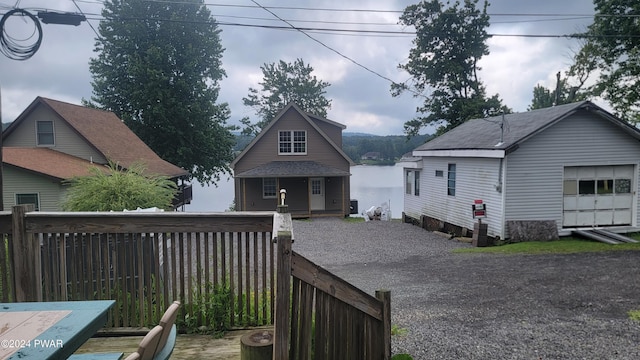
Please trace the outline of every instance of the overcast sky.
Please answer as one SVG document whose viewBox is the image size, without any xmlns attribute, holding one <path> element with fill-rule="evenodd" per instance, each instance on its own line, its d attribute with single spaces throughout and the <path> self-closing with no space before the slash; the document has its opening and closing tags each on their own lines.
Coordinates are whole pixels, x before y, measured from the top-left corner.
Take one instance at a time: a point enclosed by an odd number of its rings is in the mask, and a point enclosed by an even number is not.
<svg viewBox="0 0 640 360">
<path fill-rule="evenodd" d="M 221 82 L 220 101 L 229 103 L 232 112 L 230 122 L 236 125 L 243 116 L 255 117 L 254 111 L 242 105 L 242 97 L 247 95 L 249 87 L 257 87 L 262 78 L 261 65 L 282 60 L 291 62 L 300 57 L 315 69 L 314 75 L 332 85 L 326 91 L 333 103 L 327 118 L 347 125 L 347 131 L 386 135 L 402 134 L 404 122 L 416 116 L 415 108 L 422 102 L 407 93 L 395 98 L 390 95 L 390 80 L 403 83 L 409 75 L 397 69 L 397 64 L 406 62 L 413 37 L 404 35 L 366 36 L 362 34 L 337 34 L 324 31 L 307 33 L 327 47 L 296 31 L 225 25 L 220 25 L 223 48 L 223 65 L 228 77 Z M 88 61 L 94 54 L 95 34 L 86 21 L 78 27 L 42 24 L 43 36 L 41 47 L 33 57 L 25 61 L 11 60 L 0 54 L 0 85 L 3 122 L 13 121 L 37 95 L 78 104 L 82 98 L 90 98 L 92 91 Z M 496 36 L 489 40 L 490 55 L 481 60 L 481 77 L 490 95 L 498 93 L 506 105 L 519 112 L 525 111 L 531 100 L 533 87 L 538 84 L 550 87 L 555 85 L 555 74 L 568 68 L 572 51 L 580 45 L 574 40 L 559 38 Z M 331 1 L 327 0 L 257 0 L 262 6 L 307 8 L 303 9 L 272 8 L 273 13 L 299 27 L 403 31 L 414 31 L 397 25 L 399 12 L 416 1 L 400 0 Z M 592 22 L 593 4 L 591 0 L 546 0 L 530 1 L 492 0 L 488 12 L 492 15 L 489 33 L 507 35 L 563 35 L 581 31 Z M 206 0 L 212 13 L 220 23 L 236 23 L 278 26 L 289 26 L 248 0 Z M 39 9 L 78 12 L 73 0 L 0 0 L 0 15 L 17 5 L 34 13 Z M 76 0 L 76 4 L 92 19 L 100 18 L 101 0 Z M 15 17 L 5 24 L 5 31 L 10 33 L 21 24 L 26 27 L 25 20 Z M 373 10 L 391 10 L 387 12 L 371 11 L 321 11 L 316 9 Z M 89 20 L 96 30 L 100 20 Z M 16 33 L 16 37 L 25 37 L 32 34 Z M 365 70 L 354 63 L 360 64 L 376 73 Z M 241 5 L 245 7 L 219 5 Z"/>
</svg>

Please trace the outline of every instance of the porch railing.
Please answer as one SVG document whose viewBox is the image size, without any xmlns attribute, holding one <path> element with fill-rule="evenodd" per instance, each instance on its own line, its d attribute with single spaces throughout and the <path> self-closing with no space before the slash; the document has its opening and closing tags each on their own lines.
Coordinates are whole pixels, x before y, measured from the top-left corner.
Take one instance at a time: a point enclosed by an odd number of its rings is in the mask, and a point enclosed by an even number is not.
<svg viewBox="0 0 640 360">
<path fill-rule="evenodd" d="M 222 288 L 229 293 L 229 325 L 234 326 L 266 325 L 273 323 L 275 287 L 275 254 L 271 236 L 274 212 L 186 213 L 152 213 L 120 212 L 106 213 L 32 212 L 24 206 L 13 207 L 11 213 L 0 213 L 0 229 L 4 245 L 0 252 L 0 296 L 4 302 L 19 301 L 40 301 L 114 299 L 118 304 L 112 311 L 108 326 L 119 327 L 141 327 L 156 323 L 166 307 L 176 299 L 184 303 L 182 320 L 189 319 L 191 326 L 208 326 L 206 312 L 214 310 L 210 299 Z"/>
<path fill-rule="evenodd" d="M 378 290 L 375 297 L 366 293 L 293 251 L 291 217 L 285 212 L 276 214 L 273 233 L 277 242 L 277 271 L 278 275 L 273 358 L 284 360 L 294 359 L 298 360 L 311 359 L 322 360 L 326 359 L 339 360 L 357 359 L 368 360 L 388 360 L 391 356 L 391 347 L 390 292 L 386 290 Z M 284 211 L 283 206 L 278 209 Z"/>
</svg>

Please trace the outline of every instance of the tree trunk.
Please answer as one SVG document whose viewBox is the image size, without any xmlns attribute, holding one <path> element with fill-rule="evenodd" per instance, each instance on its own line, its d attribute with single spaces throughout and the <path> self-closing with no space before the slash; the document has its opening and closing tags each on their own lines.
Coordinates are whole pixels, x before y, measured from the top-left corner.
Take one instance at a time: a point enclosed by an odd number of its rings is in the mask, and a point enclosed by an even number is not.
<svg viewBox="0 0 640 360">
<path fill-rule="evenodd" d="M 252 331 L 246 334 L 241 337 L 241 360 L 272 360 L 273 350 L 273 330 L 255 330 L 257 331 Z"/>
</svg>

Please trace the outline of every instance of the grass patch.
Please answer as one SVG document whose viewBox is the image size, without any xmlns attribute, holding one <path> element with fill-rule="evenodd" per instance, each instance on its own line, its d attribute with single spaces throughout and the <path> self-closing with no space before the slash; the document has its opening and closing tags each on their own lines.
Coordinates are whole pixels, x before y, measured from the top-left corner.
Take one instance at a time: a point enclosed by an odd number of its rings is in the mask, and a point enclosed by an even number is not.
<svg viewBox="0 0 640 360">
<path fill-rule="evenodd" d="M 639 322 L 640 322 L 640 310 L 632 310 L 628 312 L 629 318 L 634 321 Z"/>
<path fill-rule="evenodd" d="M 363 222 L 365 221 L 364 217 L 345 217 L 344 220 L 345 222 L 352 223 L 358 223 Z"/>
<path fill-rule="evenodd" d="M 403 336 L 407 334 L 408 332 L 409 331 L 405 328 L 401 328 L 399 327 L 395 324 L 393 324 L 391 330 L 391 335 L 394 336 Z"/>
<path fill-rule="evenodd" d="M 457 253 L 482 253 L 505 254 L 562 254 L 592 252 L 617 251 L 631 250 L 634 251 L 640 251 L 640 243 L 633 244 L 629 243 L 613 245 L 583 239 L 569 238 L 562 238 L 561 240 L 540 242 L 527 242 L 503 245 L 499 246 L 478 248 L 467 248 L 457 249 L 452 252 Z M 639 234 L 631 234 L 631 237 L 638 239 Z"/>
</svg>

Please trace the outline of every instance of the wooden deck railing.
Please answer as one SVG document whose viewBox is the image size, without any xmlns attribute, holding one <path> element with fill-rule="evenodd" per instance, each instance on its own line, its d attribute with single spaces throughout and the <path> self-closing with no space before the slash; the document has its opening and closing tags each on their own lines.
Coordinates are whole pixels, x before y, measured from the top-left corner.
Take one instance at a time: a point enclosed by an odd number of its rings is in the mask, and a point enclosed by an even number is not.
<svg viewBox="0 0 640 360">
<path fill-rule="evenodd" d="M 278 276 L 273 358 L 283 360 L 295 359 L 336 360 L 360 359 L 365 360 L 388 360 L 391 356 L 391 347 L 390 292 L 386 290 L 376 291 L 375 298 L 310 261 L 292 250 L 292 230 L 290 214 L 280 213 L 276 216 L 273 233 L 277 242 L 277 266 Z"/>
<path fill-rule="evenodd" d="M 104 299 L 115 299 L 118 305 L 113 309 L 108 326 L 119 327 L 141 327 L 156 323 L 166 307 L 176 299 L 185 304 L 181 318 L 192 326 L 208 326 L 206 314 L 218 310 L 213 308 L 212 298 L 229 292 L 229 326 L 267 325 L 273 323 L 275 287 L 275 254 L 271 236 L 274 212 L 186 213 L 167 212 L 163 213 L 120 212 L 106 213 L 31 212 L 22 206 L 13 208 L 12 213 L 0 213 L 0 234 L 4 234 L 3 247 L 0 251 L 0 290 L 2 301 L 42 301 Z"/>
</svg>

